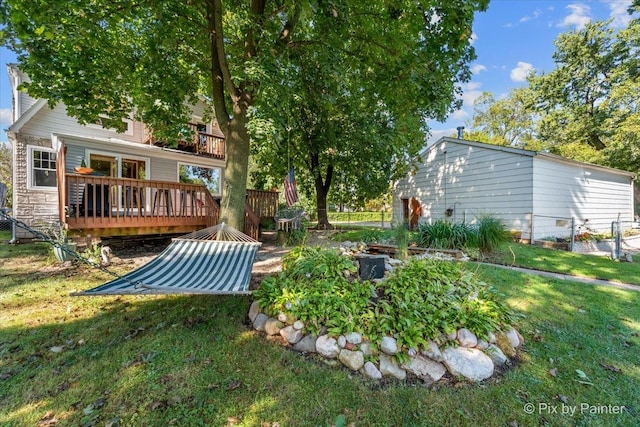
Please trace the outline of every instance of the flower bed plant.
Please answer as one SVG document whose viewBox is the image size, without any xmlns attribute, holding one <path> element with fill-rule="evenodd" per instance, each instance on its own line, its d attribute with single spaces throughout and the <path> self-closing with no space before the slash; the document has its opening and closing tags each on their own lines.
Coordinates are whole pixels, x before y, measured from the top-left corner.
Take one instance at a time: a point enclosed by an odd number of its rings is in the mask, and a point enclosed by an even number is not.
<svg viewBox="0 0 640 427">
<path fill-rule="evenodd" d="M 299 336 L 306 334 L 337 338 L 358 334 L 374 352 L 364 355 L 376 362 L 375 352 L 380 348 L 383 341 L 392 337 L 399 351 L 392 353 L 399 363 L 405 363 L 420 352 L 427 352 L 435 345 L 441 347 L 455 347 L 460 344 L 460 330 L 469 331 L 480 341 L 496 342 L 495 335 L 511 330 L 517 315 L 504 303 L 495 289 L 478 279 L 474 273 L 465 269 L 460 263 L 425 258 L 408 260 L 382 281 L 362 281 L 354 276 L 356 268 L 351 259 L 331 249 L 301 247 L 293 250 L 283 258 L 283 272 L 265 279 L 253 295 L 264 316 L 279 324 L 278 328 L 303 328 Z"/>
</svg>

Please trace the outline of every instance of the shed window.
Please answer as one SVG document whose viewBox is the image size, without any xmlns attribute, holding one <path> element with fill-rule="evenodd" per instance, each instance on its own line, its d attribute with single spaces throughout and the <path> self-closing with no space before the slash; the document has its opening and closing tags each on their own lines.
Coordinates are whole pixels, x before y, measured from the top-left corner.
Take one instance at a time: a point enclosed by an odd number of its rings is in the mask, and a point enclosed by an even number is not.
<svg viewBox="0 0 640 427">
<path fill-rule="evenodd" d="M 46 189 L 57 188 L 56 163 L 56 155 L 55 151 L 38 147 L 32 147 L 30 150 L 30 188 L 41 188 Z"/>
</svg>

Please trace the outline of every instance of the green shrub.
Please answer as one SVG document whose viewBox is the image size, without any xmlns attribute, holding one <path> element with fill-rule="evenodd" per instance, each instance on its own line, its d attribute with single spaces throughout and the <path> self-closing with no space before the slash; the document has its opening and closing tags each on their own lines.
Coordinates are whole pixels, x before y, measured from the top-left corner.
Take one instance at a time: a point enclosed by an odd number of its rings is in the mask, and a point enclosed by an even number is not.
<svg viewBox="0 0 640 427">
<path fill-rule="evenodd" d="M 493 251 L 503 244 L 511 240 L 511 234 L 506 228 L 503 222 L 498 218 L 489 214 L 483 214 L 478 217 L 476 223 L 472 225 L 468 225 L 465 223 L 452 223 L 442 220 L 438 220 L 431 224 L 424 223 L 420 225 L 419 230 L 418 244 L 421 246 L 439 249 L 457 249 L 478 248 L 481 253 L 488 253 Z"/>
<path fill-rule="evenodd" d="M 489 331 L 499 330 L 514 323 L 514 315 L 504 303 L 494 289 L 478 279 L 475 274 L 464 269 L 459 263 L 426 259 L 412 260 L 395 270 L 393 274 L 374 288 L 371 282 L 363 282 L 349 276 L 356 271 L 354 264 L 347 258 L 330 249 L 300 247 L 293 250 L 283 260 L 283 273 L 266 278 L 254 293 L 256 299 L 269 315 L 286 314 L 288 318 L 301 319 L 305 324 L 308 332 L 317 334 L 322 326 L 326 326 L 333 336 L 349 332 L 359 332 L 376 345 L 383 336 L 394 336 L 403 349 L 423 347 L 430 338 L 441 343 L 446 342 L 448 334 L 464 326 L 481 337 L 486 337 Z"/>
<path fill-rule="evenodd" d="M 503 222 L 499 218 L 486 214 L 480 216 L 476 224 L 477 244 L 475 246 L 479 248 L 482 253 L 489 253 L 493 251 L 503 244 L 511 241 L 511 237 L 510 233 L 506 228 Z"/>
<path fill-rule="evenodd" d="M 356 314 L 365 311 L 372 293 L 371 284 L 356 281 L 350 282 L 345 273 L 354 274 L 357 268 L 350 259 L 331 249 L 299 247 L 294 249 L 283 258 L 283 273 L 266 278 L 253 295 L 264 309 L 274 316 L 282 312 L 304 322 L 309 332 L 317 334 L 322 326 L 326 326 L 330 332 L 337 335 L 351 331 L 363 331 L 362 319 Z"/>
<path fill-rule="evenodd" d="M 464 223 L 453 223 L 442 220 L 438 220 L 431 224 L 424 223 L 419 226 L 418 235 L 418 242 L 420 246 L 441 249 L 461 249 L 467 246 L 467 242 L 472 238 L 473 230 Z"/>
</svg>

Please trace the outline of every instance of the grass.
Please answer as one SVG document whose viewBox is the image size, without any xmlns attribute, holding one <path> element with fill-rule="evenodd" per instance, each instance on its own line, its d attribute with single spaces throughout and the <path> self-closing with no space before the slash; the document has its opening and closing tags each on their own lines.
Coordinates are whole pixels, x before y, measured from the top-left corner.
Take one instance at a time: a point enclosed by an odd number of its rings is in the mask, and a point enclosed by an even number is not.
<svg viewBox="0 0 640 427">
<path fill-rule="evenodd" d="M 0 426 L 71 425 L 291 426 L 324 426 L 352 424 L 366 426 L 475 425 L 638 426 L 640 407 L 636 393 L 640 386 L 640 293 L 552 280 L 486 266 L 475 266 L 483 278 L 504 293 L 508 303 L 526 316 L 518 327 L 526 339 L 522 361 L 503 375 L 481 384 L 468 384 L 454 380 L 433 390 L 395 380 L 379 386 L 341 368 L 331 367 L 313 357 L 299 355 L 263 338 L 249 327 L 246 318 L 250 297 L 215 296 L 103 297 L 70 297 L 68 293 L 109 280 L 103 273 L 82 267 L 60 268 L 54 264 L 47 245 L 38 244 L 0 247 Z M 626 406 L 622 414 L 595 414 L 580 408 L 581 404 Z M 562 408 L 577 408 L 573 416 L 561 413 Z M 535 406 L 534 414 L 524 413 L 527 402 Z M 557 414 L 539 405 L 556 408 Z M 583 372 L 588 378 L 581 378 L 576 370 Z"/>
<path fill-rule="evenodd" d="M 640 255 L 635 255 L 633 263 L 614 261 L 607 257 L 592 255 L 586 255 L 565 251 L 537 247 L 532 245 L 510 244 L 491 256 L 491 262 L 520 267 L 605 280 L 640 285 L 640 268 L 638 264 L 640 260 Z"/>
</svg>

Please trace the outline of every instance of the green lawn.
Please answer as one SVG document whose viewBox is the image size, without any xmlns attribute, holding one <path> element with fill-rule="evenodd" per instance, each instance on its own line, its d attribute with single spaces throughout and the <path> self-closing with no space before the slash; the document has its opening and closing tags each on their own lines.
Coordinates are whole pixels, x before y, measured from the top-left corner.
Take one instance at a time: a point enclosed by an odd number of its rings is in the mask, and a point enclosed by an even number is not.
<svg viewBox="0 0 640 427">
<path fill-rule="evenodd" d="M 121 426 L 155 425 L 204 426 L 323 426 L 340 425 L 375 426 L 477 426 L 540 425 L 563 426 L 637 426 L 640 422 L 640 336 L 640 292 L 551 280 L 486 266 L 469 266 L 505 294 L 508 303 L 524 315 L 519 327 L 526 340 L 521 361 L 503 375 L 481 384 L 450 382 L 431 390 L 411 382 L 372 383 L 341 368 L 331 367 L 315 358 L 296 354 L 250 330 L 246 317 L 251 298 L 227 296 L 69 297 L 69 293 L 110 279 L 102 273 L 82 267 L 61 269 L 54 264 L 47 246 L 41 245 L 0 246 L 0 426 L 72 425 Z M 611 412 L 624 405 L 622 414 L 592 414 L 592 405 L 614 405 L 605 409 Z M 533 415 L 524 411 L 527 404 L 534 404 Z"/>
<path fill-rule="evenodd" d="M 633 263 L 615 261 L 606 256 L 584 255 L 566 251 L 542 248 L 536 246 L 519 244 L 511 244 L 501 249 L 499 253 L 492 257 L 492 261 L 502 264 L 579 276 L 640 285 L 640 255 L 635 255 Z"/>
</svg>

